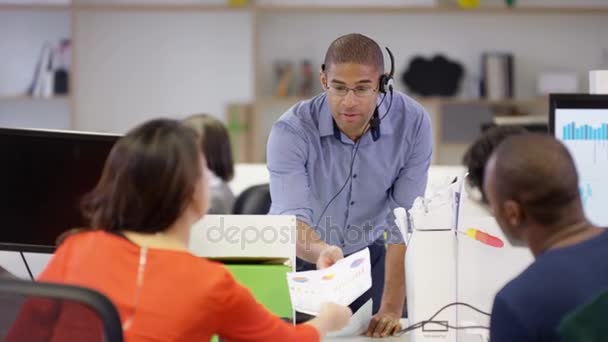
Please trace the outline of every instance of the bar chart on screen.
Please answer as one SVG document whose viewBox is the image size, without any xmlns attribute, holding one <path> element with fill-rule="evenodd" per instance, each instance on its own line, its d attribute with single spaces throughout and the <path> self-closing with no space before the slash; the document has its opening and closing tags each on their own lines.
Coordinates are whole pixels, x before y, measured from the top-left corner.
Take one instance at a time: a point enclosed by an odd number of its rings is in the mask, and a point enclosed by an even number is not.
<svg viewBox="0 0 608 342">
<path fill-rule="evenodd" d="M 605 203 L 608 203 L 608 110 L 604 109 L 559 109 L 556 113 L 555 119 L 556 137 L 562 141 L 568 149 L 575 162 L 579 178 L 579 187 L 581 198 L 586 214 L 593 223 L 604 226 L 608 226 L 608 212 L 605 208 Z"/>
<path fill-rule="evenodd" d="M 588 183 L 582 183 L 579 187 L 580 192 L 583 205 L 586 205 L 588 201 L 593 195 L 593 191 L 591 185 Z"/>
<path fill-rule="evenodd" d="M 562 125 L 562 133 L 561 140 L 568 145 L 571 146 L 577 150 L 586 150 L 590 157 L 592 156 L 593 163 L 596 164 L 600 161 L 608 162 L 608 123 L 601 123 L 597 126 L 593 126 L 588 124 L 578 125 L 574 122 L 571 122 L 565 125 Z"/>
</svg>

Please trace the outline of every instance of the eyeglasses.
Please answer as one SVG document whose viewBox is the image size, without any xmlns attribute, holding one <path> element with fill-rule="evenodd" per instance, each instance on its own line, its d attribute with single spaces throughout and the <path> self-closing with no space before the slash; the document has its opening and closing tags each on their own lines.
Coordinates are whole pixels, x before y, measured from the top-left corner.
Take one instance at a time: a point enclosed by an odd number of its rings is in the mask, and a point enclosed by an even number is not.
<svg viewBox="0 0 608 342">
<path fill-rule="evenodd" d="M 330 85 L 332 86 L 327 86 L 327 90 L 333 94 L 342 97 L 347 95 L 350 90 L 352 90 L 356 97 L 367 97 L 372 95 L 378 90 L 372 86 L 366 85 L 362 85 L 351 88 L 341 85 Z"/>
</svg>

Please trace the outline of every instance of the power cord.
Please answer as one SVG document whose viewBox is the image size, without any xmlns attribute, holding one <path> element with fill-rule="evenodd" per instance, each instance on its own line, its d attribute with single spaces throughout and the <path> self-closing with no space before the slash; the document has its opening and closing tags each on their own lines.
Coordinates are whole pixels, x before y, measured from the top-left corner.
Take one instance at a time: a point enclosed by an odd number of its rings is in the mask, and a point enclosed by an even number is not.
<svg viewBox="0 0 608 342">
<path fill-rule="evenodd" d="M 26 260 L 22 251 L 19 252 L 24 263 L 26 267 L 26 268 L 31 280 L 34 280 L 34 277 L 28 264 Z"/>
<path fill-rule="evenodd" d="M 461 305 L 469 308 L 479 313 L 488 316 L 492 315 L 475 307 L 470 304 L 461 302 L 453 302 L 442 307 L 427 320 L 425 320 L 412 324 L 398 332 L 396 335 L 400 336 L 407 332 L 415 330 L 421 328 L 426 324 L 431 323 L 441 325 L 449 329 L 461 330 L 468 329 L 485 329 L 489 330 L 489 327 L 485 326 L 478 325 L 470 326 L 453 326 L 443 321 L 434 321 L 433 319 L 437 316 L 444 310 L 452 306 Z"/>
</svg>

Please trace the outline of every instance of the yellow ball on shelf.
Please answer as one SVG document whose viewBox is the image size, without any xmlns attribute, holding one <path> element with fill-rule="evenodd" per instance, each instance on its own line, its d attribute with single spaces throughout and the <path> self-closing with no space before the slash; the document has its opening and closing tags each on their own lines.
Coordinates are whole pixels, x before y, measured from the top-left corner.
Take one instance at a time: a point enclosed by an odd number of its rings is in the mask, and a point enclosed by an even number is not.
<svg viewBox="0 0 608 342">
<path fill-rule="evenodd" d="M 474 8 L 479 6 L 480 1 L 478 0 L 458 0 L 458 3 L 460 7 L 465 8 Z"/>
</svg>

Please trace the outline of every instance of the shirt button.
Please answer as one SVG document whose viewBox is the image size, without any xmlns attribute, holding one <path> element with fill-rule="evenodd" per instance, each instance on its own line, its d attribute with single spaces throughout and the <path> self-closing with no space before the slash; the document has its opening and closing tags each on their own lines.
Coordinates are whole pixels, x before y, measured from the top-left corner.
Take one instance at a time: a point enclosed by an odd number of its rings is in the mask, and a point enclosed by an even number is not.
<svg viewBox="0 0 608 342">
<path fill-rule="evenodd" d="M 357 174 L 355 174 L 354 173 L 353 178 L 357 178 Z"/>
<path fill-rule="evenodd" d="M 352 201 L 350 203 L 351 206 L 355 204 L 354 203 L 356 202 Z"/>
<path fill-rule="evenodd" d="M 346 228 L 349 229 L 350 229 L 351 225 L 349 223 L 349 226 L 348 224 Z"/>
</svg>

